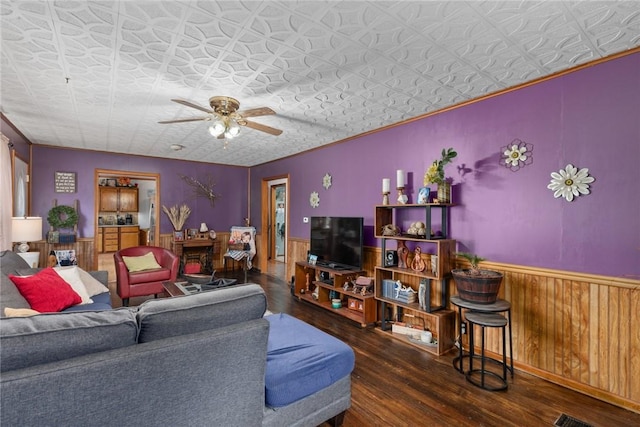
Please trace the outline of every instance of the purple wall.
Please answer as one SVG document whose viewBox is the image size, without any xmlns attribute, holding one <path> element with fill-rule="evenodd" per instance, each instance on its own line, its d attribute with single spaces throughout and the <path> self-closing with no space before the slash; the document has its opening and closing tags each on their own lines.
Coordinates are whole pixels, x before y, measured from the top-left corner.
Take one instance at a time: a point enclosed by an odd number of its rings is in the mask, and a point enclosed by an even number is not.
<svg viewBox="0 0 640 427">
<path fill-rule="evenodd" d="M 206 222 L 210 229 L 219 230 L 227 230 L 233 225 L 242 224 L 242 219 L 246 217 L 247 207 L 246 192 L 240 189 L 247 187 L 248 174 L 246 168 L 216 165 L 194 162 L 68 149 L 62 149 L 33 145 L 32 215 L 46 217 L 54 199 L 60 204 L 73 205 L 74 200 L 79 200 L 79 231 L 81 237 L 94 237 L 94 177 L 95 169 L 105 169 L 160 174 L 160 208 L 163 204 L 168 207 L 185 203 L 191 208 L 192 213 L 185 224 L 185 228 L 198 228 L 201 222 Z M 216 182 L 215 192 L 220 196 L 212 208 L 208 199 L 194 197 L 192 188 L 179 177 L 180 174 L 204 180 L 210 174 Z M 77 172 L 77 193 L 54 193 L 54 171 Z M 173 229 L 167 216 L 159 209 L 158 216 L 160 223 L 161 233 L 170 233 Z M 49 229 L 45 220 L 45 231 Z"/>
<path fill-rule="evenodd" d="M 309 238 L 309 226 L 301 221 L 303 217 L 324 215 L 363 216 L 368 230 L 367 244 L 380 245 L 371 236 L 375 204 L 381 203 L 381 179 L 388 176 L 395 187 L 395 169 L 407 170 L 410 201 L 415 200 L 417 189 L 422 186 L 423 173 L 444 147 L 454 147 L 460 155 L 446 169 L 446 174 L 454 180 L 453 199 L 458 205 L 451 209 L 451 231 L 459 250 L 471 251 L 491 261 L 640 279 L 640 192 L 635 184 L 640 181 L 640 54 L 636 53 L 525 88 L 344 143 L 252 168 L 251 178 L 252 194 L 259 194 L 261 179 L 290 173 L 290 237 Z M 551 173 L 565 167 L 569 163 L 579 168 L 588 168 L 595 181 L 591 186 L 592 193 L 569 202 L 555 198 L 548 188 Z M 500 148 L 517 138 L 533 145 L 533 163 L 514 173 L 499 164 Z M 310 207 L 308 200 L 312 190 L 320 193 L 320 205 L 316 210 Z M 333 186 L 327 191 L 322 186 L 322 178 L 326 172 L 333 176 Z M 258 228 L 260 205 L 254 199 L 251 215 Z"/>
</svg>

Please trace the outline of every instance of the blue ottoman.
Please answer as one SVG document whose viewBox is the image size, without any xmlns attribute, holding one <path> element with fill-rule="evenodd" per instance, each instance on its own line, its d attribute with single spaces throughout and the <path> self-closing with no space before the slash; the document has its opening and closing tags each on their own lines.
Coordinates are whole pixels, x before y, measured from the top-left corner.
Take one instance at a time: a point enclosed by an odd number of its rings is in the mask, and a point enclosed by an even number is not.
<svg viewBox="0 0 640 427">
<path fill-rule="evenodd" d="M 348 345 L 336 338 L 306 323 L 286 314 L 273 314 L 265 317 L 270 323 L 265 383 L 266 401 L 267 406 L 280 407 L 288 405 L 323 389 L 350 374 L 354 368 L 355 358 L 354 352 Z"/>
</svg>

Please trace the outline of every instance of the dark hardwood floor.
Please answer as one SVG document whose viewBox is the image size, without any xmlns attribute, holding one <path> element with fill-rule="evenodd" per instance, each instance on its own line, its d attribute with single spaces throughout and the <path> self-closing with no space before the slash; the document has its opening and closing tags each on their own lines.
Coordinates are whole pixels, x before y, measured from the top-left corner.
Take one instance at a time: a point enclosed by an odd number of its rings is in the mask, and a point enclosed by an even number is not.
<svg viewBox="0 0 640 427">
<path fill-rule="evenodd" d="M 507 391 L 493 392 L 483 390 L 470 384 L 452 366 L 453 353 L 437 357 L 395 340 L 371 328 L 363 329 L 357 323 L 307 303 L 299 301 L 291 295 L 288 280 L 284 278 L 284 264 L 273 262 L 264 274 L 249 272 L 249 282 L 261 284 L 267 294 L 269 311 L 284 312 L 309 323 L 349 344 L 355 350 L 356 362 L 352 377 L 352 404 L 344 419 L 344 427 L 387 426 L 552 426 L 561 414 L 566 414 L 593 426 L 609 427 L 616 426 L 640 426 L 640 414 L 620 408 L 516 370 L 514 380 L 510 379 Z M 235 277 L 243 282 L 242 271 L 219 272 L 218 277 Z M 132 299 L 132 305 L 136 305 L 145 299 Z"/>
</svg>

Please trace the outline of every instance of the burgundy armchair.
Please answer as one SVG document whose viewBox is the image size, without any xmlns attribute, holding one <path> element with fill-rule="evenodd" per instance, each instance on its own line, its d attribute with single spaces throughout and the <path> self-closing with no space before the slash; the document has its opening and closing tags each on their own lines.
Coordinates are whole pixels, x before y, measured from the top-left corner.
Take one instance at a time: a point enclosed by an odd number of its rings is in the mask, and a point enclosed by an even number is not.
<svg viewBox="0 0 640 427">
<path fill-rule="evenodd" d="M 136 246 L 120 250 L 114 254 L 116 272 L 117 288 L 117 294 L 122 300 L 123 306 L 128 306 L 130 297 L 143 296 L 154 294 L 157 298 L 158 294 L 165 292 L 162 283 L 163 281 L 175 281 L 179 270 L 179 258 L 169 250 L 161 247 L 149 246 Z M 157 262 L 163 268 L 133 272 L 129 272 L 122 256 L 134 257 L 149 254 L 147 253 L 152 252 Z"/>
</svg>

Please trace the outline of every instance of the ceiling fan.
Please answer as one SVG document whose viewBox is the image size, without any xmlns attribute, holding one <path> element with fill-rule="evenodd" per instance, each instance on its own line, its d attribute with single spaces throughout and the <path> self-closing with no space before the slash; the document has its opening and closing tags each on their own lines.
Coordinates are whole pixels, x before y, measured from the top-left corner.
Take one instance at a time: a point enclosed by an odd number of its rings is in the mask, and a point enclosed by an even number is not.
<svg viewBox="0 0 640 427">
<path fill-rule="evenodd" d="M 240 104 L 236 99 L 225 96 L 214 96 L 209 99 L 210 108 L 203 107 L 186 100 L 176 99 L 172 99 L 171 101 L 205 112 L 206 116 L 161 121 L 157 122 L 161 124 L 179 123 L 197 121 L 210 121 L 209 131 L 213 137 L 231 139 L 239 134 L 241 125 L 276 136 L 281 134 L 282 130 L 248 120 L 245 118 L 276 114 L 271 108 L 265 107 L 251 109 L 242 111 L 238 111 Z"/>
</svg>

